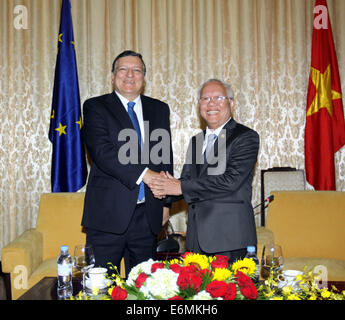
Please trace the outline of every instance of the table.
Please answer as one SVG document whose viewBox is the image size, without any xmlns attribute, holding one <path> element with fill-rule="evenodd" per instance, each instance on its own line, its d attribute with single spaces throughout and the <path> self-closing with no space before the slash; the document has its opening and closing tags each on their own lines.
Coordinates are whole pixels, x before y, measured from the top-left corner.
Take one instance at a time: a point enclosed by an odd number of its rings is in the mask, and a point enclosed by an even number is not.
<svg viewBox="0 0 345 320">
<path fill-rule="evenodd" d="M 31 288 L 22 295 L 18 300 L 58 300 L 57 293 L 57 277 L 46 277 L 42 279 Z M 77 295 L 82 289 L 81 282 L 80 278 L 72 278 L 73 291 L 73 295 Z"/>
<path fill-rule="evenodd" d="M 46 277 L 42 279 L 25 293 L 17 300 L 58 300 L 57 293 L 57 277 Z M 77 295 L 82 289 L 81 282 L 79 278 L 73 278 L 72 282 L 73 284 L 73 296 Z M 328 284 L 329 290 L 333 284 L 339 291 L 345 290 L 345 281 L 329 281 Z"/>
<path fill-rule="evenodd" d="M 36 284 L 22 295 L 18 300 L 58 300 L 57 293 L 57 277 L 45 277 Z M 157 260 L 168 260 L 178 258 L 180 257 L 181 253 L 171 252 L 161 252 L 157 254 Z M 80 277 L 72 277 L 73 291 L 73 295 L 76 295 L 82 290 L 81 279 Z"/>
</svg>

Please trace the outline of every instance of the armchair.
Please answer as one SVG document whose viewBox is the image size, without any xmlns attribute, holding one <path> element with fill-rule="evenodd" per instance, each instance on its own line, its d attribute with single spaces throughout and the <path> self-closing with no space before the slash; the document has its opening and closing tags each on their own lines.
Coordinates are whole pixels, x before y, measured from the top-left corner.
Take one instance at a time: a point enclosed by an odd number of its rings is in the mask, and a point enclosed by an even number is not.
<svg viewBox="0 0 345 320">
<path fill-rule="evenodd" d="M 302 270 L 306 266 L 312 269 L 319 265 L 326 267 L 329 281 L 345 281 L 345 192 L 329 191 L 274 191 L 274 200 L 268 207 L 267 223 L 266 228 L 260 228 L 262 233 L 271 232 L 275 243 L 280 244 L 282 247 L 284 258 L 284 268 Z"/>
<path fill-rule="evenodd" d="M 60 245 L 65 244 L 69 246 L 72 256 L 75 245 L 85 243 L 86 236 L 81 225 L 81 221 L 84 202 L 84 193 L 46 193 L 41 196 L 36 228 L 27 230 L 21 235 L 2 249 L 2 265 L 3 271 L 10 274 L 11 289 L 12 299 L 17 299 L 30 288 L 44 277 L 57 275 L 56 262 L 59 252 Z M 120 274 L 124 277 L 124 261 L 122 258 Z"/>
</svg>

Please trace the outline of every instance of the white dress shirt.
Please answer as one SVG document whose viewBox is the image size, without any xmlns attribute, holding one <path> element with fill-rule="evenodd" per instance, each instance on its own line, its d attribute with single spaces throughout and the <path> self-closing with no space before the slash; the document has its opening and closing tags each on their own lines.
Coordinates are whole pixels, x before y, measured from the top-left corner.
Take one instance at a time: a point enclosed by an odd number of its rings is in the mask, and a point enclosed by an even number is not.
<svg viewBox="0 0 345 320">
<path fill-rule="evenodd" d="M 215 134 L 218 137 L 219 134 L 225 125 L 230 121 L 231 117 L 223 124 L 223 125 L 213 130 L 208 127 L 206 127 L 206 131 L 203 146 L 202 153 L 204 153 L 205 152 L 208 140 L 208 136 L 211 134 Z M 213 144 L 214 142 L 217 139 L 214 139 Z"/>
<path fill-rule="evenodd" d="M 134 99 L 133 102 L 135 102 L 134 110 L 137 116 L 140 128 L 141 133 L 142 143 L 144 143 L 145 135 L 143 113 L 142 108 L 142 104 L 141 100 L 140 95 Z M 123 105 L 127 112 L 128 112 L 128 105 L 129 100 L 116 91 L 115 92 L 121 101 Z M 149 168 L 145 168 L 143 172 L 141 174 L 136 182 L 137 186 L 138 185 L 142 182 L 143 177 L 148 169 Z"/>
</svg>

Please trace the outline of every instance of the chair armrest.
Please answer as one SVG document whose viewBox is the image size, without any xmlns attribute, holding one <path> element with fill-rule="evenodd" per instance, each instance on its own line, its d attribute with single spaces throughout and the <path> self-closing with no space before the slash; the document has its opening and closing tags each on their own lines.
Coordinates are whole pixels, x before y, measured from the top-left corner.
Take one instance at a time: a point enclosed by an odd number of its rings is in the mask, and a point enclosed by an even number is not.
<svg viewBox="0 0 345 320">
<path fill-rule="evenodd" d="M 34 270 L 42 263 L 43 251 L 43 239 L 42 234 L 38 231 L 34 229 L 29 229 L 22 234 L 17 238 L 11 242 L 6 246 L 2 248 L 2 266 L 3 272 L 10 273 L 12 274 L 17 266 L 22 266 L 26 267 L 28 278 Z"/>
</svg>

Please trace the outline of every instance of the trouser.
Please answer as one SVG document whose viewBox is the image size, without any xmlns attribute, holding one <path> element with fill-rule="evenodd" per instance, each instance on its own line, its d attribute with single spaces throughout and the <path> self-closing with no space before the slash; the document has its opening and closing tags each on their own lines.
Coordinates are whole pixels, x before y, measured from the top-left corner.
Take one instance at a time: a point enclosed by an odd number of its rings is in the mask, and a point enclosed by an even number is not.
<svg viewBox="0 0 345 320">
<path fill-rule="evenodd" d="M 199 245 L 197 225 L 195 219 L 195 215 L 190 215 L 188 219 L 192 219 L 192 221 L 188 221 L 187 235 L 190 239 L 189 243 L 189 247 L 187 247 L 187 250 L 192 252 L 201 254 L 209 256 L 219 255 L 223 255 L 228 257 L 229 259 L 229 263 L 234 263 L 235 261 L 243 259 L 246 256 L 247 252 L 247 248 L 240 248 L 235 250 L 227 251 L 211 252 L 213 253 L 203 251 Z"/>
<path fill-rule="evenodd" d="M 120 270 L 120 263 L 123 256 L 125 259 L 126 273 L 126 277 L 128 277 L 129 271 L 138 264 L 151 258 L 156 260 L 157 236 L 151 231 L 145 211 L 145 204 L 136 205 L 135 211 L 126 232 L 122 234 L 118 234 L 106 232 L 89 228 L 86 231 L 86 243 L 92 245 L 94 250 L 96 266 L 110 267 L 108 263 L 111 263 Z"/>
</svg>

